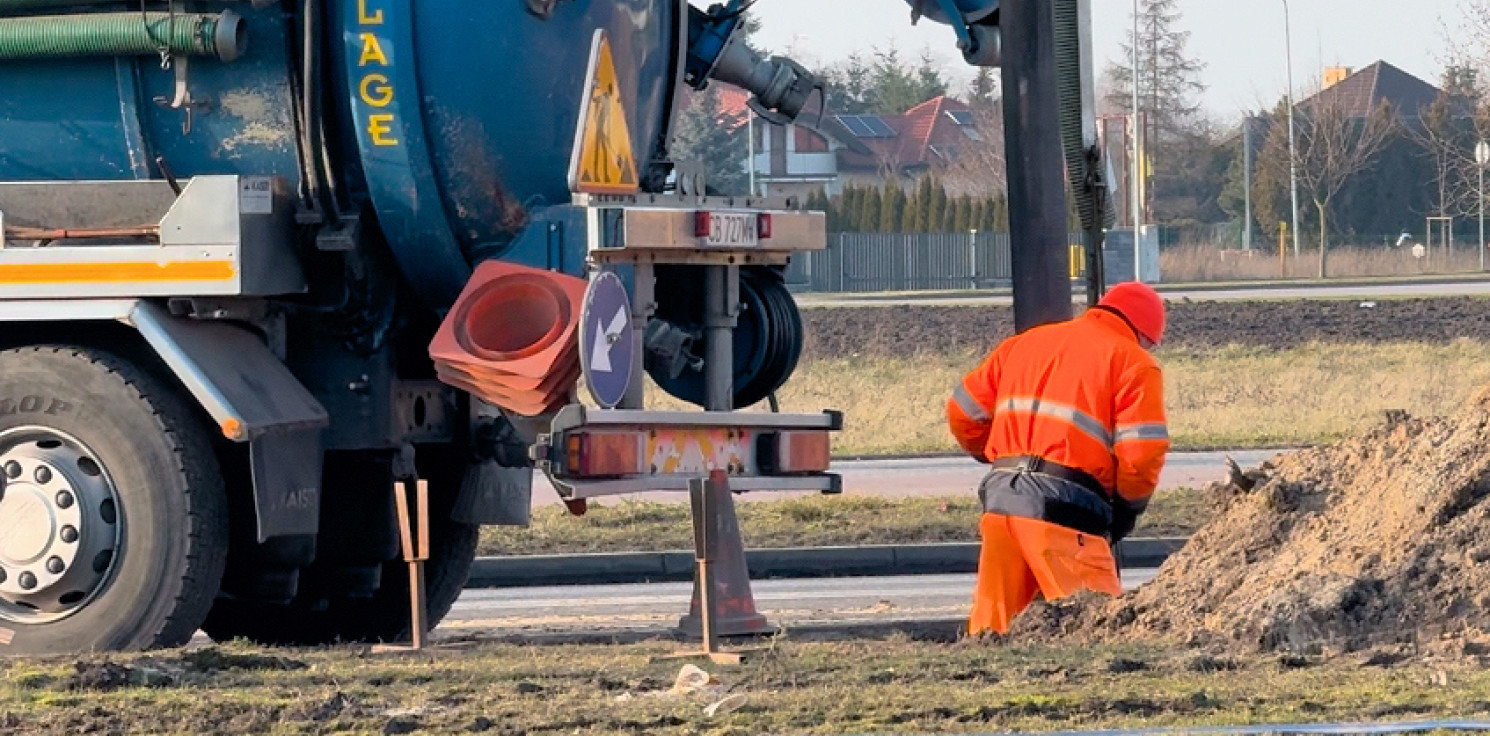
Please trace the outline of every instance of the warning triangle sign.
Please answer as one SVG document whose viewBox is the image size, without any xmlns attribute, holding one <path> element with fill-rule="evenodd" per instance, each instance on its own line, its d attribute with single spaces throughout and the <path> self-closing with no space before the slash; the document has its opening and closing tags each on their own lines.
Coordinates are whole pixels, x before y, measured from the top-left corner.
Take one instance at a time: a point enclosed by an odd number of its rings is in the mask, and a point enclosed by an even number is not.
<svg viewBox="0 0 1490 736">
<path fill-rule="evenodd" d="M 595 194 L 631 194 L 639 191 L 639 179 L 624 106 L 608 39 L 603 29 L 598 29 L 594 37 L 589 70 L 569 173 L 570 191 Z"/>
</svg>

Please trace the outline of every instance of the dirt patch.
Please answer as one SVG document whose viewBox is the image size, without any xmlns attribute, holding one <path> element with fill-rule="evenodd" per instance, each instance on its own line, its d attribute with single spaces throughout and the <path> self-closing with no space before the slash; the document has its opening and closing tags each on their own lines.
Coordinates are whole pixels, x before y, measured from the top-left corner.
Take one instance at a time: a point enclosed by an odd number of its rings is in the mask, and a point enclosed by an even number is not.
<svg viewBox="0 0 1490 736">
<path fill-rule="evenodd" d="M 1316 342 L 1332 343 L 1447 342 L 1462 338 L 1490 341 L 1490 299 L 1462 298 L 1388 300 L 1306 300 L 1267 302 L 1168 302 L 1170 324 L 1166 339 L 1167 348 L 1198 349 L 1232 344 L 1286 349 Z M 987 350 L 1013 332 L 1012 308 L 991 306 L 966 307 L 892 306 L 886 307 L 805 309 L 803 314 L 808 336 L 807 356 L 815 358 L 870 357 L 906 357 L 918 354 Z"/>
<path fill-rule="evenodd" d="M 224 651 L 215 647 L 207 647 L 184 654 L 180 661 L 195 672 L 208 673 L 229 670 L 269 670 L 288 671 L 305 669 L 307 664 L 301 661 L 284 657 L 255 654 L 238 654 Z"/>
<path fill-rule="evenodd" d="M 1376 429 L 1357 439 L 1285 456 L 1250 491 L 1235 483 L 1219 514 L 1143 588 L 1115 600 L 1083 598 L 1035 608 L 1017 624 L 1019 634 L 1067 639 L 1175 639 L 1194 645 L 1218 644 L 1252 650 L 1308 653 L 1350 651 L 1402 643 L 1420 644 L 1443 635 L 1477 635 L 1490 629 L 1490 452 L 1490 390 L 1488 386 L 1454 417 L 1418 420 L 1397 412 Z"/>
<path fill-rule="evenodd" d="M 75 691 L 110 692 L 126 688 L 153 688 L 200 684 L 215 674 L 232 671 L 294 671 L 306 669 L 308 665 L 298 660 L 256 653 L 242 654 L 227 652 L 215 647 L 208 647 L 183 653 L 180 657 L 144 657 L 125 663 L 106 660 L 77 662 L 64 684 L 65 689 Z M 38 684 L 45 684 L 50 678 L 43 678 Z"/>
<path fill-rule="evenodd" d="M 135 683 L 135 668 L 104 660 L 103 662 L 76 663 L 74 675 L 67 681 L 66 690 L 86 690 L 108 692 L 131 686 Z"/>
</svg>

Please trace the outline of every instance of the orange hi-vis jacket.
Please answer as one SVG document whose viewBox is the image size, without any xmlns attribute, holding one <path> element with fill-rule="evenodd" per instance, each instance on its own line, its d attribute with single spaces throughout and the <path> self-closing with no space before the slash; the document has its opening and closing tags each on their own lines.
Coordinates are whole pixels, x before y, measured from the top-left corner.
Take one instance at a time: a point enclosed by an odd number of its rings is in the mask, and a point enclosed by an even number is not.
<svg viewBox="0 0 1490 736">
<path fill-rule="evenodd" d="M 1163 380 L 1157 361 L 1139 344 L 1136 333 L 1120 315 L 1096 307 L 1075 320 L 1035 328 L 1006 340 L 957 386 L 947 405 L 949 425 L 959 444 L 968 452 L 989 462 L 1012 457 L 1031 456 L 1086 472 L 1101 484 L 1111 503 L 1141 513 L 1155 489 L 1170 445 L 1163 402 Z"/>
</svg>

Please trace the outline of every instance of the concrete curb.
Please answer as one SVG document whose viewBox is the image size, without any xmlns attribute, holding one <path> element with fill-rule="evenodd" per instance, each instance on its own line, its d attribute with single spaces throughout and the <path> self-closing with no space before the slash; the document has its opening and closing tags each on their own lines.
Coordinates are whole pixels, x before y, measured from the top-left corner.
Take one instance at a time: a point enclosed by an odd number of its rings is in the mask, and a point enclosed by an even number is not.
<svg viewBox="0 0 1490 736">
<path fill-rule="evenodd" d="M 945 543 L 935 544 L 769 549 L 747 550 L 747 563 L 752 579 L 915 575 L 975 573 L 979 549 L 978 543 Z M 693 580 L 695 564 L 692 552 L 684 551 L 494 557 L 478 558 L 473 566 L 466 588 L 532 587 L 537 586 L 615 584 Z M 1127 539 L 1118 546 L 1125 568 L 1155 568 L 1186 543 L 1184 538 Z"/>
</svg>

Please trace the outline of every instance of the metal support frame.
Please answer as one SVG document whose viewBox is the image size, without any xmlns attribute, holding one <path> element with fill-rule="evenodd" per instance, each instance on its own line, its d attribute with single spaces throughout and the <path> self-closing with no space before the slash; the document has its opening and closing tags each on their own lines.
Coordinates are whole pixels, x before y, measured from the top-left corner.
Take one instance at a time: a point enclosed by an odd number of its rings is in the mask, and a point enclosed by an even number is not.
<svg viewBox="0 0 1490 736">
<path fill-rule="evenodd" d="M 633 344 L 631 381 L 621 405 L 623 409 L 640 410 L 644 408 L 645 379 L 646 375 L 645 362 L 645 335 L 647 326 L 656 309 L 655 292 L 656 281 L 654 267 L 650 264 L 637 263 L 633 269 L 632 320 Z"/>
<path fill-rule="evenodd" d="M 842 428 L 842 416 L 832 413 L 815 416 L 734 414 L 734 334 L 740 313 L 740 266 L 759 264 L 785 264 L 793 253 L 826 248 L 825 220 L 821 214 L 799 212 L 794 198 L 710 197 L 692 194 L 575 195 L 573 205 L 586 209 L 590 267 L 630 266 L 633 276 L 631 291 L 632 334 L 635 346 L 631 381 L 617 411 L 595 411 L 577 406 L 566 407 L 550 424 L 550 434 L 541 436 L 532 454 L 570 505 L 579 505 L 587 498 L 648 490 L 690 491 L 698 565 L 694 608 L 703 621 L 704 651 L 718 662 L 717 637 L 756 633 L 769 629 L 762 616 L 723 619 L 728 632 L 720 628 L 713 564 L 723 559 L 732 612 L 743 597 L 753 612 L 743 541 L 734 522 L 733 490 L 841 490 L 841 479 L 828 473 L 775 477 L 732 466 L 730 472 L 712 467 L 712 460 L 671 473 L 567 482 L 555 465 L 566 431 L 610 425 L 619 428 L 724 428 L 736 432 L 793 429 L 831 431 Z M 700 266 L 705 280 L 705 412 L 686 414 L 645 411 L 645 335 L 657 308 L 655 266 L 664 264 Z M 695 232 L 698 211 L 764 212 L 773 216 L 773 237 L 747 246 L 723 248 L 709 247 Z"/>
<path fill-rule="evenodd" d="M 737 324 L 740 307 L 739 296 L 739 269 L 735 266 L 707 266 L 705 270 L 705 327 L 706 411 L 723 412 L 733 411 L 734 375 L 733 332 Z"/>
<path fill-rule="evenodd" d="M 720 535 L 721 519 L 733 518 L 733 502 L 729 479 L 724 471 L 713 471 L 708 478 L 690 478 L 686 486 L 690 494 L 697 564 L 695 590 L 704 646 L 701 652 L 682 653 L 678 656 L 706 656 L 718 664 L 740 663 L 742 654 L 719 652 L 719 602 L 716 597 L 714 562 L 721 558 L 744 561 L 744 546 L 736 525 L 727 525 L 736 533 Z M 733 411 L 733 338 L 740 310 L 739 269 L 738 265 L 705 265 L 705 309 L 706 413 L 696 416 L 700 426 L 719 421 L 709 415 Z M 645 352 L 642 348 L 647 324 L 656 309 L 655 297 L 656 281 L 652 263 L 634 262 L 632 296 L 632 329 L 638 348 L 633 355 L 633 374 L 620 412 L 590 412 L 582 409 L 556 417 L 553 429 L 559 433 L 567 423 L 602 424 L 612 417 L 621 422 L 643 422 L 648 419 L 645 413 Z M 570 489 L 574 499 L 609 494 L 614 489 L 634 490 L 635 481 L 619 481 L 608 484 L 589 484 L 583 489 Z M 805 479 L 783 479 L 761 478 L 745 484 L 765 490 L 773 485 L 801 487 Z M 782 415 L 762 416 L 760 423 L 740 417 L 742 424 L 780 422 Z M 663 424 L 679 423 L 679 416 L 662 414 L 652 418 Z M 841 421 L 841 417 L 826 415 L 815 420 L 836 427 Z M 764 631 L 770 627 L 758 616 L 751 628 Z M 749 596 L 748 576 L 745 572 L 743 595 Z M 814 420 L 798 417 L 785 417 L 806 424 Z M 805 481 L 806 486 L 821 482 L 823 478 Z M 684 490 L 673 487 L 653 490 Z M 654 481 L 651 485 L 674 485 Z"/>
</svg>

